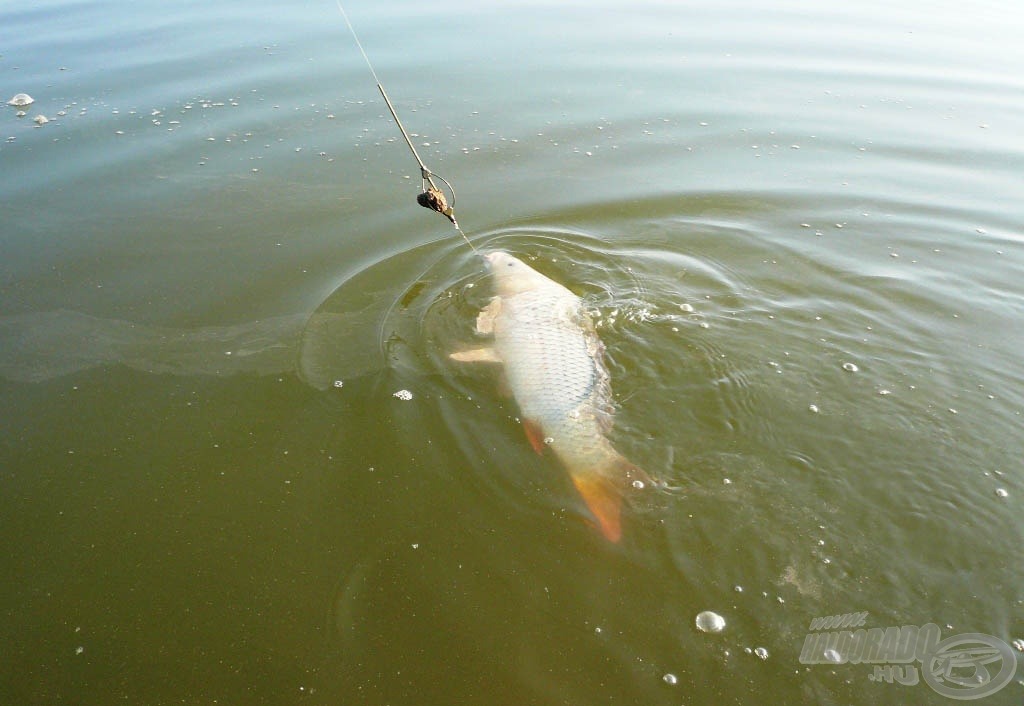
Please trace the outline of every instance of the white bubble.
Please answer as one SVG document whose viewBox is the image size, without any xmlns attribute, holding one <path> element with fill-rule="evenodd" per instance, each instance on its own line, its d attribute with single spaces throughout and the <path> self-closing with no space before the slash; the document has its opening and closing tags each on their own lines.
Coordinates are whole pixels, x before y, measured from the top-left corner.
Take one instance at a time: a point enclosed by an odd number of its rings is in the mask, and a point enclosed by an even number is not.
<svg viewBox="0 0 1024 706">
<path fill-rule="evenodd" d="M 1024 652 L 1024 639 L 1017 639 L 1013 640 L 1012 644 L 1014 648 L 1021 652 Z"/>
<path fill-rule="evenodd" d="M 856 372 L 859 370 L 858 366 L 853 363 L 847 362 L 842 364 L 842 368 L 848 372 Z"/>
<path fill-rule="evenodd" d="M 673 674 L 667 672 L 663 677 L 664 682 L 669 685 L 677 685 L 678 681 L 677 677 Z"/>
<path fill-rule="evenodd" d="M 698 629 L 704 632 L 710 632 L 715 633 L 720 632 L 725 628 L 726 622 L 723 617 L 711 611 L 704 611 L 697 615 L 695 622 Z"/>
<path fill-rule="evenodd" d="M 406 401 L 413 399 L 413 394 L 409 391 L 404 389 L 393 393 L 393 397 Z"/>
<path fill-rule="evenodd" d="M 338 379 L 340 380 L 337 380 L 333 381 L 333 387 L 338 388 L 342 388 L 344 384 L 343 380 Z"/>
<path fill-rule="evenodd" d="M 632 481 L 632 487 L 639 490 L 639 489 L 643 489 L 645 486 L 644 482 L 638 479 Z"/>
<path fill-rule="evenodd" d="M 808 408 L 812 413 L 817 413 L 819 412 L 819 408 L 818 406 L 814 404 L 810 404 Z"/>
<path fill-rule="evenodd" d="M 841 656 L 837 650 L 833 649 L 827 649 L 823 654 L 825 660 L 831 663 L 837 664 L 841 663 Z"/>
<path fill-rule="evenodd" d="M 766 660 L 769 656 L 767 649 L 763 647 L 758 647 L 754 649 L 754 654 L 762 660 Z"/>
<path fill-rule="evenodd" d="M 995 494 L 999 497 L 1006 497 L 1008 496 L 1008 492 L 1003 488 L 1000 488 L 996 489 Z"/>
</svg>

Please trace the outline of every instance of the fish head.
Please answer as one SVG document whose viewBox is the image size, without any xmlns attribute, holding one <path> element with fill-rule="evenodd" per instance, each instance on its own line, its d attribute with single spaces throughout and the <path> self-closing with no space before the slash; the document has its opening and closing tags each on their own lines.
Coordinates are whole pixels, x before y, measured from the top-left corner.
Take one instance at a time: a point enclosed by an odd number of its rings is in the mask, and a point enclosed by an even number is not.
<svg viewBox="0 0 1024 706">
<path fill-rule="evenodd" d="M 504 251 L 492 251 L 484 255 L 487 266 L 494 279 L 497 292 L 501 296 L 510 296 L 535 289 L 548 281 L 544 276 L 516 257 Z"/>
<path fill-rule="evenodd" d="M 492 251 L 484 254 L 483 257 L 491 271 L 497 275 L 499 270 L 505 268 L 512 270 L 520 269 L 522 267 L 528 267 L 522 261 L 505 251 Z"/>
</svg>

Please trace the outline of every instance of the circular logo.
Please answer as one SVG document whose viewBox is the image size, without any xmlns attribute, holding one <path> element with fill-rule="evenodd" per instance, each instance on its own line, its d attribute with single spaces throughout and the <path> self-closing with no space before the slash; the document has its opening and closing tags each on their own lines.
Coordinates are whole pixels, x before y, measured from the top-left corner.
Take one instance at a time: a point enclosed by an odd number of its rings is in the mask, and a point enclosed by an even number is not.
<svg viewBox="0 0 1024 706">
<path fill-rule="evenodd" d="M 939 694 L 955 699 L 966 700 L 981 698 L 997 692 L 1013 678 L 1017 665 L 1016 657 L 1011 647 L 1003 641 L 992 636 L 978 633 L 968 633 L 947 638 L 936 645 L 934 651 L 922 658 L 923 679 Z M 992 677 L 997 661 L 999 665 L 999 672 Z"/>
</svg>

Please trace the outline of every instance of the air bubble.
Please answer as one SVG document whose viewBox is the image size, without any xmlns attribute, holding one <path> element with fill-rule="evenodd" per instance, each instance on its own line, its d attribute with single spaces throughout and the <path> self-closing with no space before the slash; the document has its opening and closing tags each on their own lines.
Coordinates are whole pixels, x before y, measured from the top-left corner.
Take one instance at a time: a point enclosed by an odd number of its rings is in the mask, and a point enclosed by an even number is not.
<svg viewBox="0 0 1024 706">
<path fill-rule="evenodd" d="M 711 611 L 704 611 L 696 616 L 696 627 L 703 632 L 710 632 L 715 633 L 720 632 L 725 628 L 726 622 L 723 617 Z"/>
<path fill-rule="evenodd" d="M 848 372 L 857 372 L 859 369 L 855 363 L 847 362 L 842 364 L 843 369 Z"/>
</svg>

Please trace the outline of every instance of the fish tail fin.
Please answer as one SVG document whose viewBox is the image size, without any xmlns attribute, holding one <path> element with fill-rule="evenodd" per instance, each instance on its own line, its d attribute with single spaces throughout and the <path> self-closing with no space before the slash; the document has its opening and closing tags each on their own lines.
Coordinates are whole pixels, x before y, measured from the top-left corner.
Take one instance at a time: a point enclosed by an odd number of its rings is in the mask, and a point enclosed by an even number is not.
<svg viewBox="0 0 1024 706">
<path fill-rule="evenodd" d="M 646 483 L 649 479 L 646 473 L 622 456 L 616 453 L 608 462 L 598 469 L 570 473 L 572 481 L 597 522 L 598 527 L 605 538 L 616 543 L 621 539 L 621 508 L 625 490 L 635 479 Z"/>
</svg>

